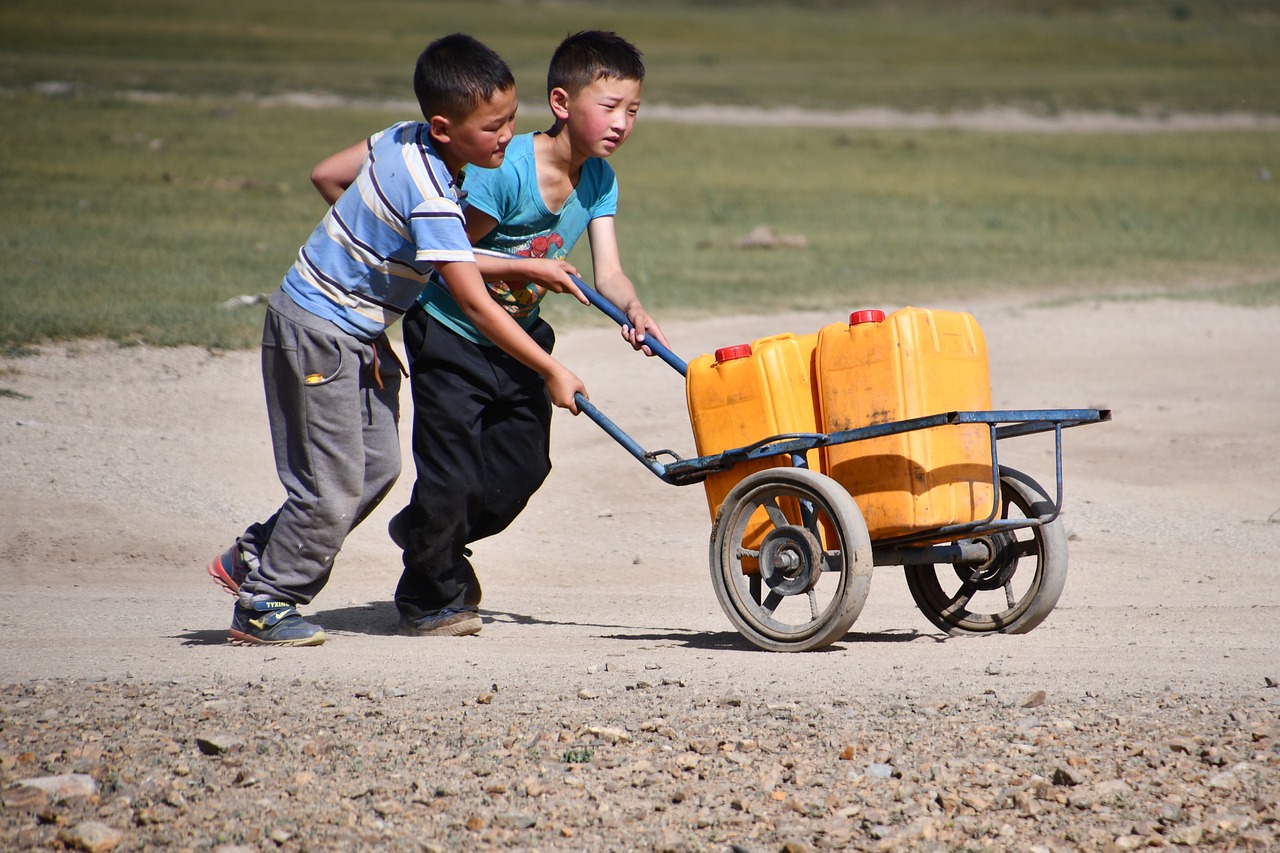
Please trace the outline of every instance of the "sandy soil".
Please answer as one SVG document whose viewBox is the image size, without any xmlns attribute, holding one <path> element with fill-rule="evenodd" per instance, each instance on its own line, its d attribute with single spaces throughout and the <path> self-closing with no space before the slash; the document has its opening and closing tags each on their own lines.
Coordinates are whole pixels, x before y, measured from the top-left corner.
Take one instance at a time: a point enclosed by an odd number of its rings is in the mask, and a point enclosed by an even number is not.
<svg viewBox="0 0 1280 853">
<path fill-rule="evenodd" d="M 0 619 L 0 680 L 130 674 L 156 680 L 215 671 L 412 679 L 445 685 L 505 683 L 549 690 L 576 689 L 594 671 L 655 664 L 710 685 L 752 685 L 794 695 L 838 679 L 859 695 L 969 691 L 988 685 L 1067 692 L 1252 691 L 1280 672 L 1276 560 L 1280 552 L 1280 385 L 1275 376 L 1279 311 L 1182 302 L 1142 301 L 1047 308 L 1007 301 L 969 305 L 988 337 L 996 408 L 1111 407 L 1115 421 L 1065 432 L 1066 525 L 1070 536 L 1070 575 L 1058 607 L 1044 624 L 1026 636 L 945 641 L 914 607 L 899 570 L 878 568 L 866 606 L 852 633 L 825 653 L 779 657 L 758 653 L 734 632 L 716 603 L 705 563 L 709 521 L 700 488 L 661 483 L 586 419 L 556 414 L 553 476 L 512 530 L 475 550 L 485 589 L 485 629 L 478 638 L 440 641 L 394 637 L 391 599 L 399 557 L 385 535 L 385 522 L 408 494 L 410 476 L 347 543 L 330 584 L 308 610 L 333 636 L 319 649 L 262 652 L 224 644 L 231 602 L 207 581 L 202 566 L 251 519 L 269 513 L 282 497 L 271 462 L 255 354 L 133 348 L 91 343 L 47 346 L 37 356 L 5 360 L 1 385 L 25 396 L 0 398 L 0 571 L 12 600 Z M 581 373 L 595 402 L 647 447 L 693 453 L 680 380 L 669 368 L 626 351 L 612 329 L 601 327 L 563 332 L 558 354 Z M 688 356 L 777 331 L 812 332 L 832 317 L 812 314 L 669 323 L 673 348 Z M 1005 460 L 1053 482 L 1051 442 L 1031 437 L 1005 442 Z"/>
</svg>

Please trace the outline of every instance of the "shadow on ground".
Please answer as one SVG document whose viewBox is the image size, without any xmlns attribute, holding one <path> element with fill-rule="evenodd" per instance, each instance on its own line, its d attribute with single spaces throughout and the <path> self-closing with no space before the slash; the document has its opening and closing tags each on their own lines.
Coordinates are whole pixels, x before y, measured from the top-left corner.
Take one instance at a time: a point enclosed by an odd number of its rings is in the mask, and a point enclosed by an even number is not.
<svg viewBox="0 0 1280 853">
<path fill-rule="evenodd" d="M 507 611 L 480 610 L 485 624 L 539 625 L 607 630 L 614 633 L 596 634 L 599 639 L 653 643 L 698 650 L 763 651 L 736 631 L 697 631 L 651 626 L 553 620 Z M 307 618 L 329 631 L 378 636 L 398 635 L 398 613 L 392 600 L 331 609 L 309 614 Z M 845 650 L 848 646 L 872 643 L 908 643 L 920 640 L 930 640 L 937 643 L 945 642 L 949 638 L 941 633 L 924 634 L 912 629 L 871 633 L 849 633 L 839 641 L 817 651 L 834 652 Z M 190 630 L 176 636 L 187 646 L 221 645 L 227 642 L 227 630 Z"/>
<path fill-rule="evenodd" d="M 642 641 L 703 650 L 726 650 L 763 651 L 738 632 L 727 631 L 715 632 L 684 632 L 604 635 L 605 639 Z M 831 645 L 810 653 L 843 651 L 850 644 L 879 643 L 907 643 L 925 639 L 941 643 L 948 638 L 941 634 L 922 634 L 914 630 L 894 631 L 871 633 L 850 633 Z"/>
</svg>

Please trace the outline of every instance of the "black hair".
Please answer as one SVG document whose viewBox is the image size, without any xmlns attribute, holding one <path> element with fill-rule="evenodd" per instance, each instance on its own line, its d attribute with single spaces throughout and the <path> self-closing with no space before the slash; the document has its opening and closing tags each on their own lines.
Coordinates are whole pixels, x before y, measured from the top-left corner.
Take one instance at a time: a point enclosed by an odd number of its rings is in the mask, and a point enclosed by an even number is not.
<svg viewBox="0 0 1280 853">
<path fill-rule="evenodd" d="M 471 36 L 461 33 L 455 33 L 437 39 L 429 44 L 418 58 L 413 77 L 414 91 L 425 120 L 437 115 L 456 120 L 462 120 L 481 104 L 491 99 L 495 93 L 514 88 L 515 82 L 511 69 L 498 54 Z"/>
<path fill-rule="evenodd" d="M 645 70 L 640 51 L 631 43 L 612 32 L 589 30 L 576 33 L 565 38 L 554 52 L 548 70 L 547 87 L 548 95 L 554 88 L 562 88 L 573 96 L 598 79 L 644 80 Z"/>
</svg>

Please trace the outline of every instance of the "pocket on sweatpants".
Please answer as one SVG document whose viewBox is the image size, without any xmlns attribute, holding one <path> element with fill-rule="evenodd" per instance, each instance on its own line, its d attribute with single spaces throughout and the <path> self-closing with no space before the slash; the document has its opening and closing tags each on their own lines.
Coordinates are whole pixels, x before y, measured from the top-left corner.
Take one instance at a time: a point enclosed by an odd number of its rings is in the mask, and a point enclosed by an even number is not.
<svg viewBox="0 0 1280 853">
<path fill-rule="evenodd" d="M 311 387 L 325 385 L 335 380 L 341 376 L 346 366 L 348 354 L 343 347 L 330 338 L 325 346 L 317 346 L 319 341 L 312 341 L 300 346 L 298 352 L 298 364 L 304 385 Z"/>
</svg>

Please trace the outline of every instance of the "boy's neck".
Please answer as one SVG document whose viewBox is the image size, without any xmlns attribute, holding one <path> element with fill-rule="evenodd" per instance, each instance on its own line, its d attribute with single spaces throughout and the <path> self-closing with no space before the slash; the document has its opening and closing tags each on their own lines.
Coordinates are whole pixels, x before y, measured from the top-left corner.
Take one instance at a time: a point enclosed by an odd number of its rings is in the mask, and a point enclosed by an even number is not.
<svg viewBox="0 0 1280 853">
<path fill-rule="evenodd" d="M 542 134 L 548 141 L 545 150 L 554 167 L 575 178 L 589 156 L 574 150 L 568 133 L 563 122 L 557 120 L 552 126 Z"/>
<path fill-rule="evenodd" d="M 459 186 L 462 181 L 462 175 L 467 164 L 466 162 L 450 155 L 447 147 L 436 143 L 435 148 L 446 168 L 454 185 Z"/>
</svg>

